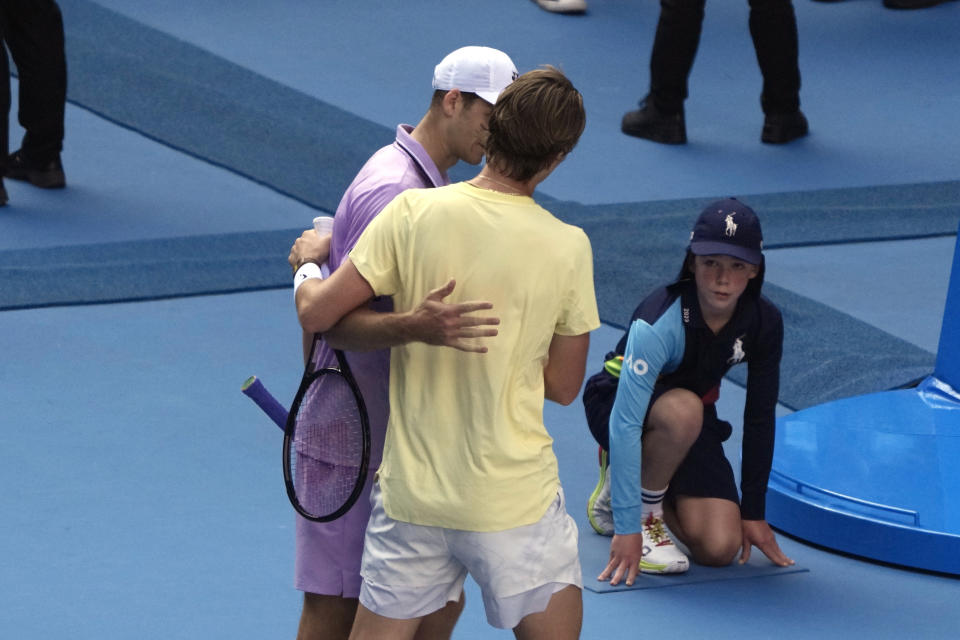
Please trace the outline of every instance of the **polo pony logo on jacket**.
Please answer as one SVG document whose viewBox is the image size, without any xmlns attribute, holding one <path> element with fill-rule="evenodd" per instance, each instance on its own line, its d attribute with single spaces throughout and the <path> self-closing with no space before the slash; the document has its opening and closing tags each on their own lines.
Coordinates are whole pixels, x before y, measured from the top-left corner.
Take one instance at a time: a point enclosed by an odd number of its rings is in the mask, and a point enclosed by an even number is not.
<svg viewBox="0 0 960 640">
<path fill-rule="evenodd" d="M 734 221 L 734 214 L 732 213 L 726 216 L 725 219 L 726 226 L 725 231 L 725 235 L 729 237 L 735 236 L 737 229 L 738 225 Z"/>
<path fill-rule="evenodd" d="M 728 358 L 727 363 L 733 365 L 740 363 L 746 355 L 743 349 L 743 342 L 742 340 L 743 336 L 736 339 L 733 345 L 732 354 L 730 358 Z"/>
</svg>

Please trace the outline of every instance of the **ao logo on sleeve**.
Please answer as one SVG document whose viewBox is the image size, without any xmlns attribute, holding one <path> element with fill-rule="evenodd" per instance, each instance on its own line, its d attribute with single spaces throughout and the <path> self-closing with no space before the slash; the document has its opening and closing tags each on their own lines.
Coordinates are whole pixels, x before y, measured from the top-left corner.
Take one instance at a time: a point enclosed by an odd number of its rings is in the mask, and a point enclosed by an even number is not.
<svg viewBox="0 0 960 640">
<path fill-rule="evenodd" d="M 624 364 L 631 369 L 638 376 L 642 376 L 646 374 L 649 368 L 645 360 L 638 358 L 634 359 L 632 355 L 627 355 L 624 360 Z"/>
</svg>

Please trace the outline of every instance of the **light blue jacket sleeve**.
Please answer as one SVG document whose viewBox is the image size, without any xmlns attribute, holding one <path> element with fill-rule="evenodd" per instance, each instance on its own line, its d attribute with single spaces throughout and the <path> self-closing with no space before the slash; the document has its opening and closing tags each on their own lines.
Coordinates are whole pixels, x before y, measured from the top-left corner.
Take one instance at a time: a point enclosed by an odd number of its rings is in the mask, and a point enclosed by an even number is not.
<svg viewBox="0 0 960 640">
<path fill-rule="evenodd" d="M 616 396 L 609 421 L 610 439 L 611 497 L 615 532 L 622 535 L 640 532 L 642 528 L 640 471 L 641 465 L 641 440 L 643 425 L 654 386 L 660 373 L 674 371 L 681 363 L 685 347 L 685 334 L 681 317 L 681 301 L 679 297 L 652 325 L 639 318 L 630 327 Z"/>
</svg>

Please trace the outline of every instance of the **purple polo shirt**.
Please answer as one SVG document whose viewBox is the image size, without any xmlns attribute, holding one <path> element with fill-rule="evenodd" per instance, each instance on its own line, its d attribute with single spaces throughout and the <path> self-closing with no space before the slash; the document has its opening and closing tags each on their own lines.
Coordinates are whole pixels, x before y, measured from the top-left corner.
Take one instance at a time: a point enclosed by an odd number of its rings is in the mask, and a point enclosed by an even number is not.
<svg viewBox="0 0 960 640">
<path fill-rule="evenodd" d="M 410 188 L 430 188 L 449 184 L 449 177 L 439 170 L 421 145 L 409 136 L 414 127 L 402 124 L 397 127 L 396 141 L 378 151 L 367 161 L 343 195 L 335 214 L 328 263 L 331 271 L 336 269 L 348 255 L 368 224 L 398 194 Z M 370 468 L 376 469 L 381 462 L 389 408 L 389 349 L 373 352 L 348 352 L 348 361 L 363 395 L 368 412 L 371 432 Z M 334 366 L 336 361 L 331 349 L 321 342 L 315 361 L 319 366 Z M 392 311 L 392 301 L 388 298 L 377 298 L 372 304 L 373 308 L 383 311 Z"/>
</svg>

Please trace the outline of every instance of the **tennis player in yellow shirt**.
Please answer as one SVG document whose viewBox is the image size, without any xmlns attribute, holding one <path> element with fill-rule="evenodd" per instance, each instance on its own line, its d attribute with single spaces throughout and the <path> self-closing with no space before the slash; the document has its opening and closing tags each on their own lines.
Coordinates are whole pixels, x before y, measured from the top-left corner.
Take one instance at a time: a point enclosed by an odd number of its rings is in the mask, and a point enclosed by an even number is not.
<svg viewBox="0 0 960 640">
<path fill-rule="evenodd" d="M 503 90 L 490 116 L 486 166 L 472 180 L 429 190 L 411 189 L 396 197 L 368 227 L 349 256 L 324 287 L 305 281 L 295 296 L 303 329 L 327 334 L 328 339 L 353 348 L 366 339 L 373 346 L 405 342 L 407 313 L 445 282 L 451 301 L 488 300 L 499 318 L 498 335 L 475 354 L 463 349 L 437 349 L 420 341 L 394 347 L 391 354 L 390 413 L 384 457 L 371 494 L 372 510 L 365 542 L 360 603 L 351 639 L 413 638 L 422 617 L 459 598 L 468 572 L 481 588 L 488 621 L 523 638 L 577 639 L 582 621 L 581 572 L 577 551 L 577 527 L 566 511 L 551 439 L 542 421 L 544 398 L 568 405 L 577 397 L 584 375 L 590 332 L 599 326 L 589 240 L 582 230 L 562 222 L 533 201 L 532 193 L 575 146 L 586 122 L 581 95 L 561 72 L 549 67 L 525 73 Z M 375 295 L 392 295 L 396 312 L 384 315 L 358 308 Z M 305 258 L 315 233 L 308 230 L 291 251 L 291 265 Z"/>
</svg>

